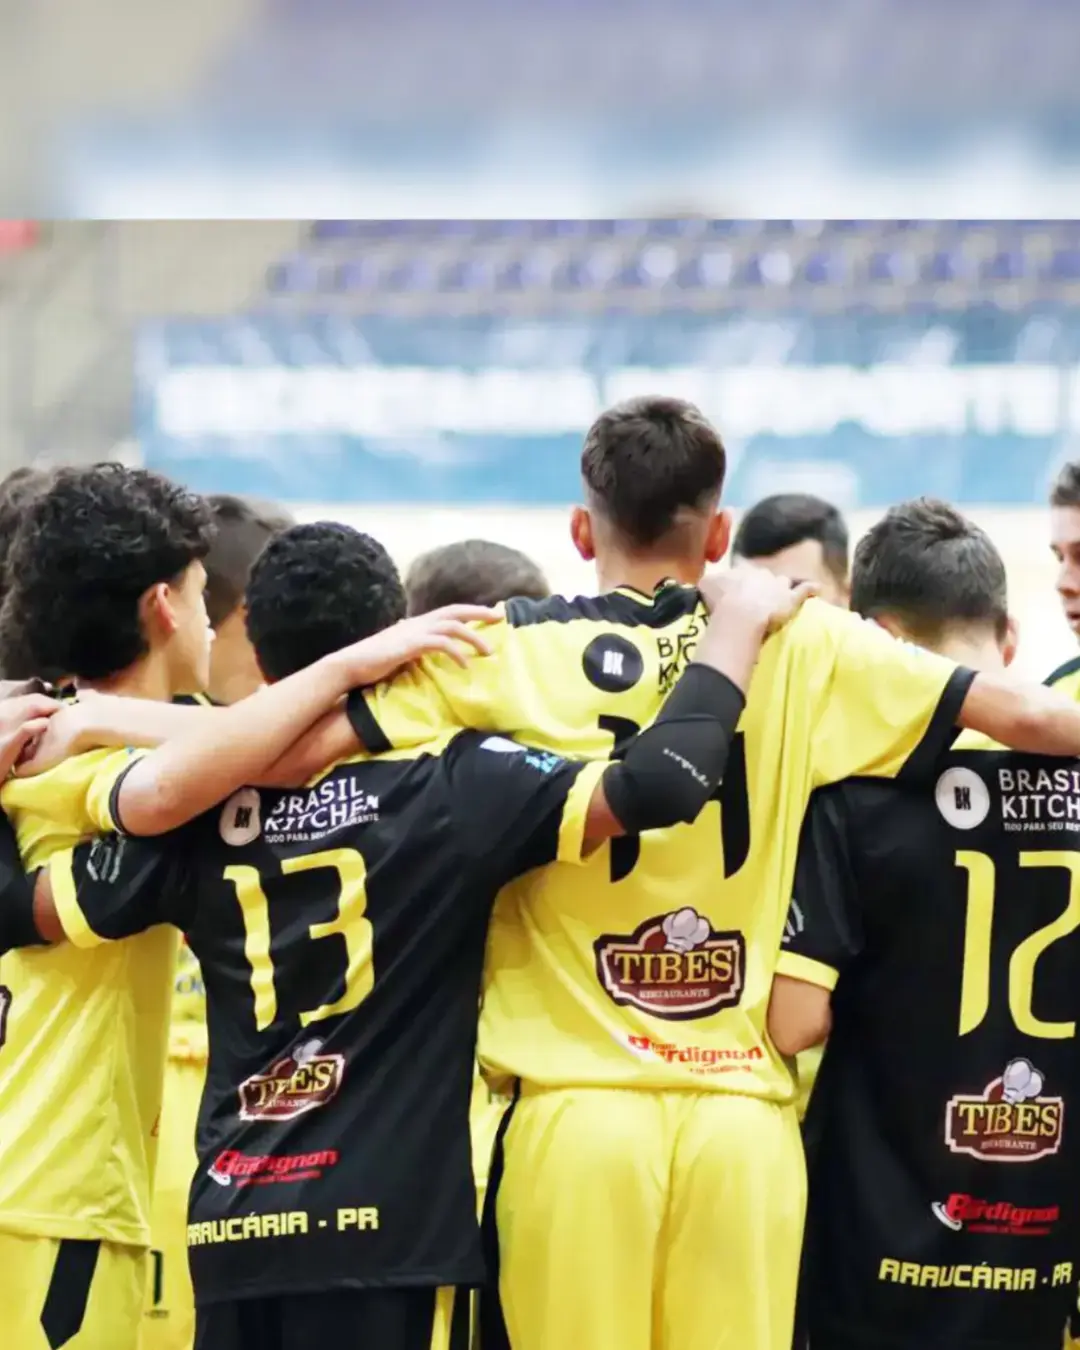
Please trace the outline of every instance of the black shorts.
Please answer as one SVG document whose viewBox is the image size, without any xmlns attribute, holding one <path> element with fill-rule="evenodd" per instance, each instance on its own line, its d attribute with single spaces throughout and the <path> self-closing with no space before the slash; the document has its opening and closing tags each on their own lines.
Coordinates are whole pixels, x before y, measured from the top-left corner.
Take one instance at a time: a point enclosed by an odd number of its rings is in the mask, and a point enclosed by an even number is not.
<svg viewBox="0 0 1080 1350">
<path fill-rule="evenodd" d="M 325 1350 L 340 1345 L 356 1350 L 468 1350 L 471 1335 L 470 1290 L 400 1289 L 333 1290 L 322 1293 L 287 1295 L 222 1303 L 198 1308 L 196 1318 L 195 1350 Z"/>
</svg>

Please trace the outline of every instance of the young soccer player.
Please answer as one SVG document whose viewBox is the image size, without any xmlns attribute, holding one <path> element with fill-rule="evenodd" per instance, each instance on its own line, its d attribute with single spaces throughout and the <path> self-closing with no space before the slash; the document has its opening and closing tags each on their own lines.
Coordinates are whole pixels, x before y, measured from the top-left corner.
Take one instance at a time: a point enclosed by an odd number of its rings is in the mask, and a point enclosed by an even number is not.
<svg viewBox="0 0 1080 1350">
<path fill-rule="evenodd" d="M 652 839 L 616 841 L 579 870 L 555 869 L 515 885 L 500 900 L 493 919 L 480 1039 L 484 1069 L 521 1085 L 506 1134 L 497 1205 L 502 1292 L 513 1350 L 584 1344 L 592 1350 L 715 1350 L 718 1327 L 739 1350 L 789 1350 L 802 1230 L 804 1165 L 789 1071 L 764 1034 L 768 995 L 788 906 L 799 827 L 812 788 L 852 775 L 915 776 L 947 743 L 956 720 L 1032 750 L 1080 752 L 1080 708 L 1045 689 L 1021 686 L 912 648 L 837 608 L 812 600 L 762 651 L 721 791 L 695 824 Z M 571 532 L 582 557 L 597 560 L 600 596 L 508 604 L 505 622 L 485 630 L 495 654 L 460 677 L 436 659 L 349 703 L 358 736 L 371 750 L 419 743 L 447 724 L 492 727 L 562 753 L 608 758 L 649 722 L 696 647 L 705 624 L 695 583 L 728 546 L 728 516 L 719 506 L 726 457 L 718 435 L 697 409 L 676 399 L 634 399 L 602 414 L 586 438 L 582 459 L 587 505 L 574 511 Z M 330 758 L 350 743 L 336 720 L 313 737 L 305 753 Z"/>
<path fill-rule="evenodd" d="M 815 582 L 822 600 L 847 608 L 849 591 L 848 566 L 848 530 L 842 515 L 834 505 L 812 494 L 784 493 L 763 498 L 741 517 L 732 542 L 732 557 L 753 562 L 791 579 Z"/>
<path fill-rule="evenodd" d="M 174 981 L 168 1053 L 165 1075 L 151 1225 L 153 1246 L 149 1285 L 139 1350 L 191 1350 L 195 1318 L 186 1244 L 188 1195 L 196 1164 L 195 1145 L 196 1120 L 204 1082 L 207 1047 L 204 986 L 198 964 L 187 943 L 181 942 Z M 205 603 L 214 638 L 211 648 L 207 692 L 214 703 L 228 705 L 256 691 L 264 682 L 245 627 L 244 593 L 253 564 L 271 538 L 293 522 L 282 508 L 227 494 L 207 496 L 213 531 L 204 564 L 206 574 Z"/>
<path fill-rule="evenodd" d="M 982 738 L 965 735 L 939 757 L 925 783 L 910 787 L 858 779 L 821 789 L 812 799 L 801 842 L 792 906 L 769 1013 L 769 1030 L 779 1050 L 793 1053 L 831 1033 L 808 1122 L 811 1179 L 803 1299 L 812 1350 L 1059 1350 L 1074 1289 L 1080 1220 L 1077 1180 L 1080 1140 L 1068 1122 L 1080 1107 L 1075 1012 L 1080 970 L 1080 762 L 1011 753 Z M 1007 615 L 1005 566 L 987 535 L 945 504 L 921 499 L 892 508 L 857 546 L 853 576 L 852 607 L 894 633 L 980 670 L 1001 671 L 1011 658 L 1016 637 Z"/>
<path fill-rule="evenodd" d="M 13 952 L 0 959 L 0 983 L 6 991 L 5 1035 L 0 1052 L 0 1115 L 5 1123 L 5 1165 L 0 1180 L 0 1303 L 16 1320 L 6 1328 L 18 1347 L 132 1347 L 135 1341 L 146 1284 L 145 1259 L 149 1241 L 149 1180 L 155 1148 L 175 936 L 159 930 L 122 947 L 84 957 L 69 950 Z M 64 670 L 89 686 L 163 700 L 206 683 L 210 640 L 202 592 L 210 519 L 203 503 L 157 475 L 106 465 L 60 472 L 26 503 L 9 558 L 2 629 L 19 635 L 32 670 Z M 102 803 L 86 802 L 86 791 L 106 752 L 81 756 L 36 779 L 8 780 L 0 797 L 28 866 L 40 866 L 52 852 L 100 828 Z"/>
<path fill-rule="evenodd" d="M 53 860 L 51 922 L 84 947 L 162 922 L 182 923 L 202 966 L 208 993 L 211 1052 L 189 1233 L 199 1315 L 198 1350 L 288 1350 L 347 1338 L 387 1350 L 451 1347 L 468 1329 L 452 1316 L 452 1288 L 483 1279 L 469 1157 L 468 1103 L 485 927 L 496 890 L 511 877 L 551 859 L 580 863 L 584 850 L 630 825 L 638 829 L 697 814 L 720 778 L 747 680 L 768 623 L 795 610 L 800 597 L 771 579 L 724 585 L 696 663 L 681 676 L 653 729 L 635 740 L 620 765 L 573 763 L 487 734 L 461 733 L 414 755 L 346 762 L 307 790 L 241 790 L 162 850 L 112 843 Z M 369 539 L 339 525 L 298 526 L 272 542 L 254 568 L 248 595 L 248 625 L 267 679 L 276 679 L 354 634 L 390 623 L 403 599 L 390 559 Z M 117 823 L 140 831 L 182 802 L 265 735 L 274 692 L 223 713 L 208 733 L 188 735 L 120 771 L 104 770 Z"/>
<path fill-rule="evenodd" d="M 0 1305 L 5 1311 L 5 1333 L 19 1350 L 133 1350 L 138 1336 L 146 1281 L 152 1184 L 176 935 L 160 928 L 105 950 L 12 951 L 0 959 L 6 1014 L 0 1046 L 0 1117 L 4 1122 L 4 1168 L 0 1174 Z M 25 636 L 33 666 L 67 670 L 89 688 L 132 694 L 137 711 L 207 683 L 210 636 L 202 589 L 211 528 L 205 503 L 157 475 L 110 465 L 60 472 L 26 509 L 10 557 L 11 586 L 1 618 Z M 8 779 L 0 797 L 27 866 L 38 867 L 57 850 L 110 825 L 108 799 L 92 785 L 109 762 L 126 766 L 126 752 L 96 752 L 77 756 L 36 777 Z M 295 693 L 293 737 L 352 684 L 345 669 L 315 685 L 307 700 Z M 164 707 L 159 712 L 214 719 L 219 710 Z M 352 669 L 392 671 L 402 658 L 385 663 L 355 660 Z M 242 754 L 229 764 L 240 774 L 237 785 L 250 775 Z M 195 810 L 203 787 L 184 790 Z"/>
<path fill-rule="evenodd" d="M 405 584 L 410 614 L 423 613 L 446 604 L 460 602 L 492 605 L 517 596 L 543 600 L 551 593 L 547 581 L 538 565 L 520 551 L 495 542 L 483 540 L 466 540 L 434 549 L 415 559 L 408 572 Z"/>
</svg>

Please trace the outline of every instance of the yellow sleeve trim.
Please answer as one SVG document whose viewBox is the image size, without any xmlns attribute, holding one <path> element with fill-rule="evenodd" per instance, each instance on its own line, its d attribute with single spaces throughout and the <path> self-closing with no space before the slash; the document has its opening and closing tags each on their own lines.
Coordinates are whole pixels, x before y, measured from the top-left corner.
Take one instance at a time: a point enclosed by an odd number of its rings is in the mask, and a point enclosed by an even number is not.
<svg viewBox="0 0 1080 1350">
<path fill-rule="evenodd" d="M 578 775 L 569 792 L 564 806 L 559 830 L 557 859 L 562 862 L 578 864 L 584 860 L 583 852 L 589 807 L 595 789 L 608 766 L 607 760 L 587 763 Z"/>
<path fill-rule="evenodd" d="M 66 937 L 76 947 L 91 948 L 101 944 L 103 940 L 92 930 L 79 906 L 73 866 L 74 849 L 68 848 L 54 853 L 47 863 L 55 909 Z"/>
<path fill-rule="evenodd" d="M 776 969 L 777 974 L 832 991 L 838 982 L 839 972 L 826 964 L 804 956 L 788 952 L 781 952 Z"/>
</svg>

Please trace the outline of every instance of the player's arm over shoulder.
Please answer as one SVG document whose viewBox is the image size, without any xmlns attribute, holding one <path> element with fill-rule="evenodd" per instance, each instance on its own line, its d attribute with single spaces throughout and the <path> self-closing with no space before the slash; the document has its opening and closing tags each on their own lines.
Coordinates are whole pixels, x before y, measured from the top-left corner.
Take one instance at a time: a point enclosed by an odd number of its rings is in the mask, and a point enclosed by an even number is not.
<svg viewBox="0 0 1080 1350">
<path fill-rule="evenodd" d="M 607 839 L 694 821 L 719 786 L 745 700 L 742 690 L 717 668 L 694 662 L 682 674 L 653 724 L 633 738 L 617 763 L 577 761 L 529 747 L 506 737 L 465 734 L 452 743 L 448 756 L 453 781 L 451 795 L 458 812 L 457 835 L 471 855 L 493 866 L 493 840 L 503 846 L 506 879 L 549 861 L 579 862 Z"/>
<path fill-rule="evenodd" d="M 907 767 L 913 772 L 921 760 L 929 761 L 947 747 L 974 676 L 947 659 L 895 639 L 877 624 L 818 601 L 809 601 L 790 625 L 771 641 L 789 644 L 793 669 L 807 689 L 806 709 L 811 721 L 811 757 L 814 782 L 824 784 L 856 776 L 894 777 Z"/>
<path fill-rule="evenodd" d="M 536 696 L 534 685 L 551 672 L 537 670 L 523 659 L 521 631 L 509 623 L 502 605 L 503 616 L 499 621 L 484 625 L 483 632 L 492 652 L 474 659 L 464 668 L 442 653 L 429 654 L 382 683 L 355 692 L 349 699 L 349 718 L 357 740 L 371 753 L 420 745 L 455 727 L 515 733 L 523 724 L 519 710 L 521 701 Z"/>
<path fill-rule="evenodd" d="M 538 667 L 528 661 L 516 630 L 505 619 L 483 625 L 483 634 L 491 649 L 491 655 L 473 657 L 466 668 L 442 653 L 432 653 L 406 667 L 389 680 L 351 691 L 343 710 L 330 712 L 256 781 L 267 786 L 296 785 L 307 782 L 331 764 L 356 754 L 358 748 L 374 755 L 394 749 L 414 749 L 441 739 L 447 732 L 462 729 L 490 730 L 512 735 L 523 726 L 522 701 L 546 698 Z"/>
<path fill-rule="evenodd" d="M 1008 747 L 1032 753 L 1080 755 L 1080 703 L 1053 689 L 1017 678 L 1009 672 L 976 672 L 957 666 L 945 658 L 892 637 L 876 624 L 820 604 L 808 604 L 790 627 L 802 643 L 814 686 L 814 772 L 818 784 L 861 775 L 893 777 L 902 771 L 917 778 L 949 744 L 957 727 L 977 731 Z M 827 678 L 814 677 L 813 670 L 827 670 Z"/>
</svg>

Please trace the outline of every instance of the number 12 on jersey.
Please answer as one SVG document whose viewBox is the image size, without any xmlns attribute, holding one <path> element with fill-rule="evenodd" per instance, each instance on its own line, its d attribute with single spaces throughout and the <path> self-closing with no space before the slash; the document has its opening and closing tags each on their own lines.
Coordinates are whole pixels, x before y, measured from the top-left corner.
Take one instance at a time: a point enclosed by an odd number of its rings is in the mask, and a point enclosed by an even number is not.
<svg viewBox="0 0 1080 1350">
<path fill-rule="evenodd" d="M 298 1013 L 301 1026 L 354 1010 L 374 988 L 373 929 L 367 917 L 366 864 L 356 849 L 338 848 L 282 860 L 281 869 L 284 876 L 327 868 L 336 873 L 339 885 L 338 914 L 331 920 L 311 925 L 308 933 L 313 941 L 337 934 L 344 939 L 346 958 L 343 995 L 335 1001 Z M 278 1018 L 278 994 L 271 952 L 270 906 L 259 870 L 249 865 L 227 866 L 223 877 L 234 886 L 243 918 L 245 934 L 244 952 L 251 971 L 250 977 L 257 1030 L 266 1030 Z"/>
<path fill-rule="evenodd" d="M 1022 1034 L 1041 1039 L 1070 1039 L 1076 1035 L 1076 1022 L 1048 1022 L 1037 1017 L 1033 1008 L 1036 962 L 1052 945 L 1080 928 L 1080 855 L 1065 851 L 1021 852 L 1019 862 L 1021 869 L 1061 868 L 1068 876 L 1068 901 L 1063 911 L 1054 919 L 1024 938 L 1010 955 L 1008 969 L 1008 1000 L 1013 1023 Z M 994 860 L 983 853 L 961 850 L 956 853 L 956 866 L 967 873 L 967 902 L 958 1035 L 966 1035 L 981 1025 L 989 1010 L 992 943 L 997 882 Z"/>
</svg>

